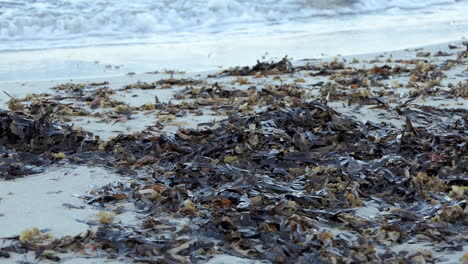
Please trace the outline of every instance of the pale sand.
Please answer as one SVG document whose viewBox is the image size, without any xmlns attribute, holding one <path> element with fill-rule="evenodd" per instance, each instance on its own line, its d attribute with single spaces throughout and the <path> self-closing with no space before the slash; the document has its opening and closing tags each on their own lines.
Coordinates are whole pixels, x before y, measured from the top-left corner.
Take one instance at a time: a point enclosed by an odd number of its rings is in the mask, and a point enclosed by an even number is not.
<svg viewBox="0 0 468 264">
<path fill-rule="evenodd" d="M 85 233 L 90 228 L 87 224 L 77 221 L 97 221 L 99 209 L 91 205 L 86 204 L 80 197 L 88 192 L 112 182 L 121 182 L 127 179 L 104 168 L 68 165 L 54 166 L 46 168 L 45 172 L 16 179 L 12 181 L 4 181 L 0 183 L 0 213 L 4 216 L 0 216 L 1 225 L 0 232 L 0 238 L 16 236 L 26 229 L 36 227 L 42 230 L 48 229 L 47 233 L 55 237 L 72 236 Z M 103 258 L 86 258 L 82 255 L 68 254 L 58 254 L 62 263 L 72 264 L 129 263 L 129 260 L 110 260 Z M 15 263 L 19 261 L 28 261 L 33 263 L 37 261 L 33 252 L 26 254 L 11 254 L 10 259 L 0 259 L 0 263 Z M 131 213 L 124 213 L 116 216 L 115 221 L 130 224 L 136 220 Z M 62 204 L 68 204 L 79 207 L 81 209 L 70 208 Z M 56 263 L 51 261 L 44 260 L 40 263 Z M 3 241 L 3 246 L 10 242 Z"/>
<path fill-rule="evenodd" d="M 40 229 L 51 229 L 48 233 L 58 237 L 68 235 L 75 235 L 87 231 L 88 225 L 75 221 L 78 220 L 91 221 L 99 211 L 96 207 L 85 204 L 81 196 L 88 192 L 101 187 L 111 182 L 124 181 L 125 178 L 106 169 L 98 167 L 92 167 L 68 165 L 61 166 L 50 166 L 45 172 L 20 178 L 10 181 L 4 181 L 0 183 L 0 211 L 3 215 L 0 219 L 2 223 L 0 230 L 0 237 L 7 237 L 17 235 L 27 228 L 36 227 Z M 84 208 L 80 209 L 69 208 L 62 204 L 69 204 Z M 118 214 L 117 218 L 123 216 Z"/>
</svg>

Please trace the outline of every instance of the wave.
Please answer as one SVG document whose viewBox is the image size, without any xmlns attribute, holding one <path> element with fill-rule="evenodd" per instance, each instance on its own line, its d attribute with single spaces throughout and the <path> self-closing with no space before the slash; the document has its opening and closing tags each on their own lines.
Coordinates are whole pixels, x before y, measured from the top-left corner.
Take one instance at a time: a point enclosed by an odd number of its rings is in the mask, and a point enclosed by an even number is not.
<svg viewBox="0 0 468 264">
<path fill-rule="evenodd" d="M 404 12 L 460 2 L 455 0 L 288 0 L 192 0 L 139 0 L 125 1 L 103 0 L 28 0 L 0 1 L 0 50 L 11 49 L 42 48 L 61 46 L 94 45 L 141 42 L 145 40 L 152 41 L 167 41 L 184 38 L 190 36 L 194 38 L 216 34 L 239 34 L 257 32 L 265 32 L 265 27 L 293 22 L 305 22 L 322 17 L 331 17 L 376 12 Z"/>
</svg>

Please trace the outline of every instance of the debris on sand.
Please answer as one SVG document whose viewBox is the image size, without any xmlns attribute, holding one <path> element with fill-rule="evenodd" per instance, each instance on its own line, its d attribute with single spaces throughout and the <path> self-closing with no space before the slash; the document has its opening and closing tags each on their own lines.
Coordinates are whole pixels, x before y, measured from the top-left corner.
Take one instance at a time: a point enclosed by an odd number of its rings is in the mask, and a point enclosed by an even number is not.
<svg viewBox="0 0 468 264">
<path fill-rule="evenodd" d="M 277 62 L 263 62 L 257 61 L 257 64 L 252 67 L 253 68 L 248 67 L 229 69 L 221 72 L 219 76 L 228 76 L 230 75 L 235 76 L 258 75 L 276 75 L 294 72 L 294 69 L 289 59 L 288 59 L 286 55 L 283 59 Z"/>
<path fill-rule="evenodd" d="M 98 94 L 99 86 L 72 87 L 61 91 L 86 106 L 86 110 L 93 114 L 99 109 L 91 107 L 97 95 L 109 104 L 98 104 L 109 111 L 99 115 L 128 116 L 142 113 L 158 117 L 158 124 L 141 131 L 103 140 L 73 126 L 58 122 L 60 106 L 67 103 L 52 100 L 50 95 L 39 99 L 54 106 L 50 112 L 34 117 L 25 113 L 5 111 L 0 113 L 0 141 L 4 147 L 0 170 L 7 179 L 34 172 L 22 171 L 30 165 L 37 169 L 48 163 L 59 163 L 66 159 L 71 163 L 101 164 L 133 178 L 129 182 L 106 185 L 83 197 L 87 203 L 101 209 L 101 214 L 86 223 L 93 227 L 88 233 L 73 237 L 47 238 L 42 231 L 32 239 L 8 238 L 11 244 L 0 248 L 0 256 L 34 250 L 39 258 L 57 259 L 57 252 L 77 252 L 113 258 L 125 258 L 144 263 L 202 263 L 219 254 L 274 263 L 434 263 L 440 260 L 437 253 L 463 251 L 467 240 L 468 199 L 468 110 L 462 107 L 448 107 L 416 103 L 425 98 L 437 98 L 451 102 L 465 99 L 465 83 L 447 84 L 446 79 L 450 69 L 466 65 L 462 54 L 418 54 L 428 61 L 414 60 L 381 63 L 367 68 L 355 68 L 337 60 L 294 68 L 287 57 L 276 63 L 258 63 L 253 67 L 238 68 L 225 71 L 212 83 L 202 81 L 153 83 L 149 85 L 182 85 L 173 95 L 177 103 L 156 101 L 137 107 L 114 99 L 111 92 L 124 92 L 129 89 L 145 89 L 138 85 Z M 181 127 L 172 134 L 157 129 L 168 123 L 181 123 L 180 118 L 207 112 L 223 115 L 225 119 L 203 124 L 196 128 Z M 139 216 L 140 222 L 125 224 L 114 220 L 114 216 L 129 209 Z M 432 247 L 416 250 L 397 250 L 397 245 L 430 243 Z M 361 111 L 379 115 L 379 120 L 360 120 L 355 117 Z M 38 113 L 33 106 L 20 99 L 22 111 Z M 283 74 L 260 84 L 254 80 L 277 74 Z M 431 61 L 433 55 L 447 57 L 446 61 Z M 310 78 L 322 78 L 322 83 L 312 85 Z M 391 117 L 400 121 L 400 126 L 390 123 Z"/>
<path fill-rule="evenodd" d="M 19 113 L 4 111 L 0 111 L 0 143 L 1 147 L 0 177 L 7 179 L 11 179 L 16 177 L 33 173 L 37 173 L 42 171 L 41 167 L 51 162 L 52 159 L 59 159 L 64 158 L 65 153 L 76 153 L 80 151 L 86 140 L 90 138 L 90 134 L 80 128 L 54 122 L 50 120 L 50 116 L 51 112 L 47 112 L 39 116 L 34 117 Z"/>
</svg>

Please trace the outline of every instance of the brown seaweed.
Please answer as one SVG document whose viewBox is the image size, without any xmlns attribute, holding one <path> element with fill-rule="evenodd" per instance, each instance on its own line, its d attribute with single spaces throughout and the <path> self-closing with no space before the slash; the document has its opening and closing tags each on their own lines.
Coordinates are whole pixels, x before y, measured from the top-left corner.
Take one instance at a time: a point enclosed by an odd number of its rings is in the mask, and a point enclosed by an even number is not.
<svg viewBox="0 0 468 264">
<path fill-rule="evenodd" d="M 237 67 L 233 69 L 226 70 L 221 72 L 219 76 L 236 76 L 259 75 L 257 74 L 266 75 L 275 75 L 294 72 L 294 68 L 289 60 L 286 55 L 283 59 L 277 62 L 263 62 L 257 61 L 257 64 L 252 67 L 245 67 L 241 68 Z"/>
<path fill-rule="evenodd" d="M 294 68 L 286 57 L 278 63 L 259 63 L 255 66 L 228 70 L 220 75 L 242 76 L 292 73 L 298 71 L 308 71 L 310 76 L 329 76 L 331 81 L 320 85 L 322 98 L 309 98 L 300 82 L 253 86 L 243 90 L 220 84 L 163 82 L 156 85 L 190 85 L 174 94 L 176 99 L 194 99 L 194 103 L 173 104 L 156 102 L 152 107 L 131 108 L 132 111 L 152 110 L 163 111 L 175 116 L 180 110 L 214 109 L 226 114 L 227 118 L 198 129 L 181 129 L 175 133 L 155 133 L 150 129 L 132 134 L 123 134 L 106 141 L 90 140 L 90 133 L 51 120 L 56 114 L 58 102 L 45 115 L 43 107 L 31 112 L 37 116 L 4 111 L 0 113 L 0 141 L 3 148 L 0 170 L 7 178 L 37 172 L 24 170 L 32 167 L 14 165 L 20 162 L 37 168 L 65 157 L 71 162 L 104 165 L 133 178 L 130 182 L 107 185 L 84 197 L 88 204 L 101 208 L 127 203 L 142 221 L 129 226 L 116 223 L 106 216 L 127 211 L 123 208 L 103 213 L 105 220 L 81 221 L 97 228 L 84 235 L 41 241 L 21 241 L 20 237 L 10 238 L 12 245 L 0 247 L 0 256 L 7 258 L 10 252 L 35 251 L 38 258 L 58 259 L 54 252 L 81 252 L 114 258 L 125 257 L 141 263 L 200 263 L 219 253 L 276 263 L 433 263 L 441 260 L 428 250 L 411 251 L 395 250 L 394 246 L 422 242 L 432 243 L 434 251 L 462 251 L 467 240 L 468 198 L 468 113 L 466 109 L 414 105 L 415 98 L 437 92 L 444 74 L 444 65 L 416 60 L 406 62 L 413 67 L 389 65 L 374 66 L 370 69 L 353 69 L 338 61 Z M 405 123 L 399 127 L 387 123 L 361 122 L 350 116 L 340 114 L 327 104 L 331 100 L 346 100 L 348 104 L 377 105 L 385 111 L 400 117 Z M 415 87 L 430 83 L 407 100 L 390 106 L 387 93 L 375 95 L 365 92 L 372 87 L 392 89 L 382 82 L 397 76 L 407 76 Z M 112 100 L 106 93 L 97 94 L 97 87 L 69 85 L 62 92 L 90 103 L 99 95 Z M 372 205 L 376 205 L 374 217 L 358 211 L 362 208 L 367 209 Z M 241 104 L 259 109 L 241 109 Z M 460 92 L 464 85 L 454 86 Z M 442 96 L 454 96 L 451 91 Z M 34 109 L 22 105 L 20 109 Z M 66 204 L 70 208 L 81 208 Z"/>
<path fill-rule="evenodd" d="M 44 113 L 43 115 L 36 117 L 5 111 L 0 111 L 0 144 L 2 147 L 1 151 L 0 176 L 6 179 L 10 179 L 18 176 L 41 172 L 43 170 L 39 167 L 50 163 L 54 158 L 54 153 L 65 153 L 70 154 L 79 152 L 86 140 L 90 139 L 91 134 L 86 132 L 81 129 L 64 124 L 53 122 L 49 119 L 51 112 Z"/>
</svg>

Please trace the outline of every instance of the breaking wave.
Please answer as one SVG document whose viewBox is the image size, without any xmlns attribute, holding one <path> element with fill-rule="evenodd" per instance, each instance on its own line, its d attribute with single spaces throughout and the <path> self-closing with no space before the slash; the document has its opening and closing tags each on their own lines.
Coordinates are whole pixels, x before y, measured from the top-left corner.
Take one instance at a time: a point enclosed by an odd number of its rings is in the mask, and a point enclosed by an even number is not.
<svg viewBox="0 0 468 264">
<path fill-rule="evenodd" d="M 191 0 L 139 0 L 125 1 L 103 0 L 26 0 L 4 1 L 0 0 L 0 50 L 37 49 L 59 47 L 151 42 L 166 42 L 200 38 L 204 36 L 273 33 L 266 30 L 270 26 L 292 23 L 307 23 L 325 17 L 350 16 L 374 12 L 402 13 L 422 9 L 427 9 L 435 6 L 456 4 L 463 1 L 449 0 L 287 0 Z"/>
</svg>

